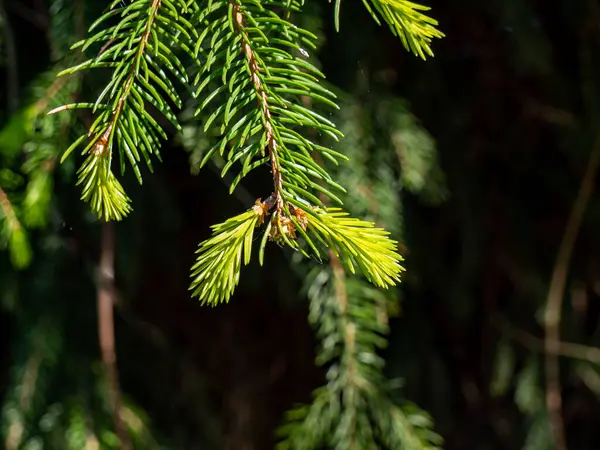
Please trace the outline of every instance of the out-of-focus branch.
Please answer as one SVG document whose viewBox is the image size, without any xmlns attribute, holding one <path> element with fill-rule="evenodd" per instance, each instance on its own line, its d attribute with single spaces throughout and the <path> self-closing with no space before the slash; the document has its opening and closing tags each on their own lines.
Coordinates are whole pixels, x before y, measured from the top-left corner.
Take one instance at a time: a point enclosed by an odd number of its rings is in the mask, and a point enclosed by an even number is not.
<svg viewBox="0 0 600 450">
<path fill-rule="evenodd" d="M 0 188 L 0 211 L 8 222 L 10 228 L 14 230 L 21 226 L 19 221 L 15 213 L 14 208 L 5 191 Z"/>
<path fill-rule="evenodd" d="M 550 350 L 555 351 L 554 355 L 576 359 L 589 362 L 600 365 L 600 348 L 572 342 L 561 341 Z M 539 351 L 545 351 L 545 339 L 540 338 L 524 330 L 519 329 L 508 323 L 503 323 L 504 332 L 510 337 L 530 350 Z"/>
<path fill-rule="evenodd" d="M 556 259 L 548 292 L 544 319 L 545 337 L 544 347 L 545 351 L 546 397 L 546 403 L 550 419 L 550 423 L 554 436 L 556 450 L 566 450 L 566 443 L 562 411 L 562 398 L 561 393 L 559 356 L 560 348 L 560 327 L 562 306 L 566 282 L 573 250 L 588 201 L 593 191 L 596 174 L 600 163 L 600 138 L 598 138 L 592 151 L 589 162 L 576 199 L 573 205 Z"/>
<path fill-rule="evenodd" d="M 114 223 L 108 222 L 102 224 L 101 237 L 101 249 L 99 269 L 99 281 L 97 302 L 98 312 L 98 328 L 101 353 L 107 379 L 116 433 L 121 443 L 121 449 L 126 450 L 131 449 L 129 437 L 124 427 L 121 417 L 121 404 L 115 344 L 114 319 L 114 306 L 116 294 L 114 279 L 115 239 Z"/>
</svg>

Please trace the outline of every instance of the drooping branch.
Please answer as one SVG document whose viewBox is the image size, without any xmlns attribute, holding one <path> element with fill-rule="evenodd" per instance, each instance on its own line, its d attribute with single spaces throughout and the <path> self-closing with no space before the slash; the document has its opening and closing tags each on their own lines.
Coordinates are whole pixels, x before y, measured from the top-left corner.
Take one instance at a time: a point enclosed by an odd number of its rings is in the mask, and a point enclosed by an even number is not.
<svg viewBox="0 0 600 450">
<path fill-rule="evenodd" d="M 206 25 L 193 49 L 199 60 L 205 61 L 196 77 L 198 87 L 195 93 L 200 102 L 195 115 L 205 114 L 204 132 L 217 139 L 205 153 L 200 163 L 201 168 L 217 153 L 226 161 L 221 172 L 221 177 L 236 164 L 242 167 L 230 186 L 231 193 L 241 180 L 257 167 L 270 165 L 273 181 L 273 192 L 264 202 L 259 199 L 252 208 L 263 225 L 265 216 L 273 213 L 264 230 L 259 250 L 259 263 L 262 264 L 265 246 L 270 240 L 300 251 L 304 256 L 322 258 L 324 248 L 331 248 L 350 272 L 361 271 L 376 285 L 384 287 L 397 283 L 401 269 L 395 245 L 384 230 L 373 227 L 373 223 L 352 219 L 339 210 L 324 207 L 323 197 L 341 205 L 343 201 L 332 191 L 345 192 L 344 188 L 333 180 L 328 170 L 317 163 L 317 157 L 337 165 L 345 156 L 324 144 L 330 139 L 336 141 L 343 136 L 334 123 L 318 110 L 322 106 L 337 109 L 336 95 L 320 82 L 326 77 L 313 64 L 304 48 L 315 49 L 317 36 L 290 21 L 291 14 L 302 10 L 302 0 L 229 0 L 225 2 L 208 2 L 199 11 L 197 21 Z M 211 247 L 200 246 L 198 260 L 200 265 L 193 268 L 192 294 L 208 302 L 227 300 L 232 293 L 230 287 L 237 283 L 223 285 L 217 272 L 204 270 Z M 240 267 L 234 257 L 226 273 L 232 273 L 232 279 L 237 280 Z M 236 246 L 214 236 L 219 248 L 224 251 Z M 306 106 L 307 97 L 320 107 Z"/>
<path fill-rule="evenodd" d="M 130 71 L 127 79 L 125 82 L 125 87 L 113 112 L 113 117 L 110 125 L 108 129 L 109 132 L 113 133 L 116 128 L 121 113 L 126 101 L 129 96 L 139 68 L 140 61 L 143 57 L 148 44 L 148 41 L 157 15 L 162 3 L 162 0 L 153 0 L 144 30 L 138 46 L 135 58 L 135 62 L 131 65 Z"/>
</svg>

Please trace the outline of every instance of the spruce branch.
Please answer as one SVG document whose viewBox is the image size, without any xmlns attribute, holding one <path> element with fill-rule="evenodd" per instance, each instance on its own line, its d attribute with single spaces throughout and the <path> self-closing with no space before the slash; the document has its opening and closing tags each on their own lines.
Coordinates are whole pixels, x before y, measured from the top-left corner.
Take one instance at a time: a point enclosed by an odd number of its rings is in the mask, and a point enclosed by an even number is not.
<svg viewBox="0 0 600 450">
<path fill-rule="evenodd" d="M 112 2 L 107 11 L 90 28 L 91 36 L 75 44 L 72 48 L 100 47 L 95 57 L 64 71 L 62 75 L 93 69 L 111 69 L 110 80 L 93 103 L 69 103 L 54 109 L 48 114 L 75 109 L 90 109 L 95 118 L 87 133 L 80 136 L 63 154 L 61 162 L 81 145 L 85 159 L 78 172 L 78 183 L 83 189 L 82 197 L 103 220 L 120 220 L 131 211 L 130 200 L 112 170 L 113 146 L 118 149 L 121 174 L 125 173 L 126 159 L 141 184 L 142 180 L 138 162 L 143 158 L 152 172 L 151 155 L 160 156 L 158 150 L 167 133 L 151 114 L 150 109 L 159 111 L 176 129 L 181 130 L 172 107 L 181 107 L 181 99 L 171 80 L 176 79 L 189 88 L 189 80 L 176 52 L 186 52 L 198 66 L 195 95 L 201 100 L 196 114 L 203 113 L 205 131 L 215 138 L 215 143 L 202 160 L 201 166 L 217 153 L 224 159 L 223 176 L 235 165 L 241 166 L 231 185 L 231 192 L 249 172 L 261 166 L 270 166 L 273 179 L 273 193 L 267 200 L 254 206 L 261 209 L 260 222 L 270 215 L 261 243 L 259 258 L 262 264 L 265 242 L 271 240 L 300 251 L 305 255 L 321 258 L 321 247 L 330 248 L 353 273 L 358 268 L 378 287 L 388 287 L 398 282 L 401 270 L 395 242 L 381 229 L 368 222 L 348 218 L 338 210 L 324 208 L 323 197 L 341 206 L 340 194 L 346 191 L 317 160 L 338 164 L 346 156 L 321 143 L 321 136 L 337 141 L 343 134 L 318 109 L 324 107 L 337 109 L 335 94 L 323 84 L 324 75 L 316 68 L 305 48 L 316 49 L 315 35 L 291 22 L 291 15 L 301 11 L 304 2 L 300 0 L 227 0 L 198 3 L 181 0 L 131 0 Z M 219 280 L 218 276 L 201 271 L 209 247 L 201 247 L 198 264 L 194 266 L 192 288 L 194 294 L 211 303 L 228 299 L 237 282 Z M 377 11 L 395 11 L 396 19 L 409 18 L 414 32 L 424 36 L 426 27 L 415 23 L 429 21 L 410 11 L 424 8 L 404 2 L 376 0 Z M 224 271 L 239 276 L 239 262 L 231 256 L 219 265 Z M 235 233 L 251 230 L 243 227 Z M 310 108 L 303 102 L 310 98 Z"/>
<path fill-rule="evenodd" d="M 76 185 L 83 185 L 83 190 L 82 199 L 90 203 L 92 210 L 106 221 L 115 220 L 120 220 L 124 217 L 131 211 L 130 200 L 126 195 L 123 188 L 110 169 L 110 152 L 107 148 L 102 139 L 99 139 L 92 149 L 89 155 L 78 171 L 79 179 Z M 105 135 L 111 131 L 107 130 Z"/>
<path fill-rule="evenodd" d="M 92 45 L 101 46 L 97 56 L 62 72 L 59 76 L 86 70 L 104 68 L 113 69 L 110 80 L 94 103 L 72 103 L 53 109 L 49 114 L 72 109 L 86 109 L 97 115 L 87 134 L 79 137 L 63 154 L 62 161 L 77 147 L 87 141 L 82 153 L 88 157 L 79 172 L 79 183 L 84 186 L 82 199 L 89 202 L 93 211 L 104 220 L 121 220 L 131 210 L 130 201 L 111 169 L 115 141 L 118 145 L 121 176 L 125 171 L 127 159 L 141 185 L 142 179 L 139 163 L 143 158 L 150 171 L 153 170 L 151 156 L 156 156 L 160 161 L 160 141 L 167 138 L 166 132 L 150 112 L 150 107 L 160 112 L 177 130 L 181 129 L 172 106 L 181 107 L 181 99 L 170 78 L 175 78 L 187 86 L 188 78 L 176 52 L 189 50 L 192 36 L 196 36 L 196 31 L 183 15 L 188 11 L 187 2 L 183 0 L 132 0 L 127 3 L 115 0 L 106 12 L 89 29 L 89 33 L 114 18 L 120 18 L 118 22 L 75 44 L 72 48 L 81 48 L 83 52 Z"/>
<path fill-rule="evenodd" d="M 206 62 L 197 77 L 199 84 L 196 94 L 203 100 L 196 114 L 205 113 L 206 119 L 204 129 L 216 137 L 216 143 L 206 154 L 200 165 L 206 164 L 217 152 L 227 160 L 222 173 L 226 174 L 235 163 L 242 163 L 241 171 L 230 186 L 232 192 L 240 180 L 252 170 L 266 164 L 270 164 L 274 182 L 275 217 L 283 217 L 285 195 L 302 198 L 305 190 L 326 191 L 330 197 L 337 199 L 336 195 L 321 186 L 320 181 L 344 193 L 343 188 L 315 163 L 311 153 L 318 152 L 335 163 L 344 156 L 307 138 L 305 130 L 315 130 L 336 140 L 342 136 L 333 123 L 312 109 L 302 106 L 301 97 L 309 96 L 319 103 L 335 108 L 335 95 L 320 83 L 324 76 L 303 54 L 304 47 L 314 48 L 316 36 L 292 23 L 286 18 L 290 11 L 299 11 L 303 2 L 283 0 L 247 1 L 231 0 L 227 2 L 210 2 L 199 14 L 198 21 L 207 25 L 196 46 L 196 51 Z M 211 103 L 219 98 L 221 102 L 211 110 Z"/>
<path fill-rule="evenodd" d="M 243 253 L 243 262 L 246 266 L 250 261 L 251 251 L 254 229 L 260 222 L 263 216 L 263 208 L 256 206 L 244 213 L 229 219 L 223 223 L 213 226 L 213 236 L 199 245 L 197 262 L 192 268 L 192 276 L 193 280 L 189 290 L 193 291 L 192 296 L 196 296 L 205 304 L 215 305 L 224 301 L 228 301 L 239 281 Z"/>
<path fill-rule="evenodd" d="M 356 448 L 370 448 L 431 450 L 439 448 L 442 438 L 432 430 L 432 421 L 427 414 L 412 404 L 397 405 L 388 398 L 390 393 L 382 371 L 384 362 L 377 352 L 386 345 L 385 335 L 389 332 L 387 323 L 378 313 L 382 305 L 389 301 L 382 291 L 375 289 L 359 279 L 346 277 L 339 259 L 332 255 L 329 267 L 313 269 L 307 278 L 307 291 L 310 302 L 309 319 L 322 342 L 317 359 L 317 363 L 328 365 L 327 384 L 314 391 L 312 404 L 298 406 L 287 413 L 286 422 L 279 430 L 281 440 L 277 449 Z"/>
<path fill-rule="evenodd" d="M 400 38 L 405 48 L 425 60 L 427 55 L 434 56 L 431 46 L 433 38 L 441 38 L 445 35 L 437 29 L 438 22 L 421 11 L 428 11 L 432 8 L 406 0 L 362 0 L 365 7 L 377 23 L 381 25 L 380 17 L 388 24 L 392 32 Z M 335 0 L 335 26 L 339 31 L 339 17 L 342 0 Z"/>
<path fill-rule="evenodd" d="M 271 218 L 264 232 L 259 257 L 262 264 L 265 241 L 271 240 L 320 259 L 322 252 L 319 247 L 332 248 L 353 273 L 357 267 L 375 284 L 385 288 L 399 281 L 400 257 L 395 251 L 395 243 L 388 238 L 387 233 L 370 223 L 348 218 L 337 209 L 324 209 L 323 197 L 341 204 L 341 200 L 330 188 L 345 193 L 344 188 L 334 181 L 326 169 L 317 162 L 317 158 L 338 164 L 339 160 L 346 159 L 342 154 L 316 142 L 316 136 L 323 135 L 336 141 L 342 136 L 333 123 L 317 112 L 318 105 L 338 108 L 334 101 L 336 96 L 321 83 L 324 76 L 306 57 L 304 47 L 315 48 L 315 35 L 289 22 L 290 13 L 299 11 L 304 2 L 283 0 L 230 0 L 226 2 L 209 2 L 198 14 L 197 21 L 206 26 L 196 45 L 196 54 L 206 62 L 196 77 L 199 86 L 196 93 L 201 102 L 196 114 L 204 113 L 206 119 L 204 129 L 216 137 L 216 142 L 205 154 L 201 167 L 217 154 L 226 159 L 222 176 L 237 162 L 243 166 L 231 185 L 232 192 L 241 179 L 258 166 L 269 165 L 273 176 L 273 194 L 264 202 L 257 203 Z M 227 289 L 218 299 L 227 299 L 231 292 Z M 194 281 L 194 287 L 201 281 L 210 285 L 208 279 Z M 311 100 L 310 107 L 305 104 L 306 98 Z M 225 269 L 236 271 L 234 266 Z"/>
</svg>

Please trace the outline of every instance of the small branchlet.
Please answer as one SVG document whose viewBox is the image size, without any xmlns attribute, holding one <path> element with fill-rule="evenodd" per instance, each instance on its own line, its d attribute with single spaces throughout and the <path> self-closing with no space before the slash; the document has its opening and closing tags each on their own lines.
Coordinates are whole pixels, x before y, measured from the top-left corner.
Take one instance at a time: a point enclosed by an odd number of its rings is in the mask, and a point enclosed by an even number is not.
<svg viewBox="0 0 600 450">
<path fill-rule="evenodd" d="M 270 195 L 264 202 L 260 199 L 245 213 L 213 227 L 214 233 L 211 238 L 200 245 L 197 263 L 192 269 L 192 283 L 190 289 L 203 302 L 214 304 L 223 301 L 228 301 L 239 279 L 241 267 L 240 262 L 242 247 L 245 255 L 244 263 L 248 265 L 255 228 L 267 223 L 259 251 L 259 261 L 263 262 L 266 240 L 272 241 L 281 246 L 287 246 L 300 251 L 307 256 L 321 259 L 325 249 L 330 249 L 353 274 L 358 269 L 375 285 L 386 288 L 397 283 L 403 270 L 400 264 L 402 257 L 396 252 L 397 242 L 390 239 L 387 232 L 371 223 L 352 218 L 338 208 L 306 207 L 295 206 L 291 203 L 286 204 L 282 212 L 277 212 L 274 195 Z M 236 282 L 222 282 L 223 273 L 227 274 L 228 279 Z M 221 255 L 218 261 L 210 261 L 217 255 Z M 271 220 L 264 220 L 271 215 Z"/>
</svg>

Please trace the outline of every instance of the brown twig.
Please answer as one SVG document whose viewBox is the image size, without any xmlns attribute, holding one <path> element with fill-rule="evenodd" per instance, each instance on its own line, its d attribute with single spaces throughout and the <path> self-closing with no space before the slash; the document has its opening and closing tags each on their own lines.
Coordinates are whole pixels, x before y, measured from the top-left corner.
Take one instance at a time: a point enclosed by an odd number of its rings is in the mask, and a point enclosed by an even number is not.
<svg viewBox="0 0 600 450">
<path fill-rule="evenodd" d="M 98 311 L 98 330 L 102 359 L 106 374 L 113 415 L 115 430 L 121 444 L 121 449 L 127 450 L 131 448 L 129 437 L 123 425 L 121 417 L 121 404 L 115 344 L 114 319 L 115 288 L 114 277 L 115 231 L 113 222 L 102 223 L 101 236 L 101 249 L 99 269 L 99 282 L 97 303 Z"/>
<path fill-rule="evenodd" d="M 554 355 L 586 361 L 600 365 L 600 348 L 564 341 L 560 341 L 552 350 Z M 508 336 L 509 336 L 524 346 L 532 350 L 536 350 L 545 351 L 545 340 L 515 326 L 504 322 L 504 329 Z"/>
<path fill-rule="evenodd" d="M 260 77 L 260 70 L 253 51 L 246 38 L 242 45 L 257 96 L 264 119 L 266 136 L 266 140 L 271 166 L 273 176 L 276 213 L 281 214 L 284 208 L 283 199 L 281 196 L 282 186 L 282 178 L 278 163 L 277 156 L 278 145 L 276 140 L 272 122 L 272 117 L 268 102 L 267 94 Z M 239 32 L 246 34 L 243 15 L 237 2 L 231 1 L 235 23 Z"/>
<path fill-rule="evenodd" d="M 546 397 L 546 403 L 550 419 L 551 428 L 554 436 L 556 450 L 566 450 L 566 443 L 564 425 L 562 415 L 562 405 L 559 358 L 560 346 L 560 326 L 563 297 L 570 263 L 574 247 L 588 201 L 593 191 L 596 174 L 600 163 L 600 138 L 598 138 L 593 149 L 576 199 L 573 205 L 556 259 L 548 292 L 544 319 L 545 337 L 544 345 L 545 353 Z"/>
</svg>

